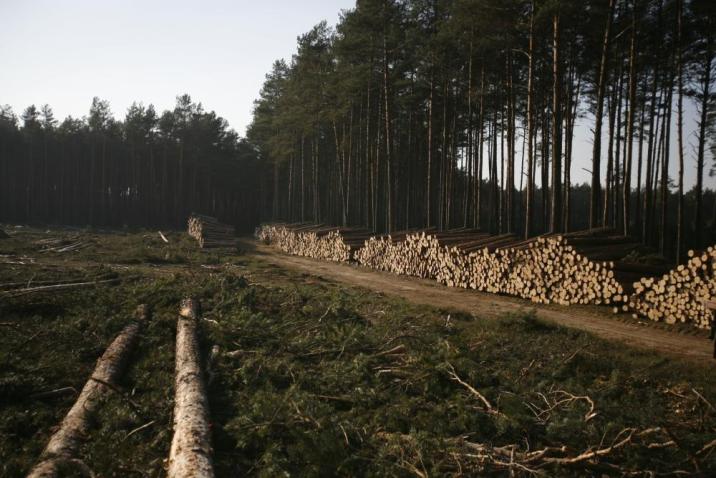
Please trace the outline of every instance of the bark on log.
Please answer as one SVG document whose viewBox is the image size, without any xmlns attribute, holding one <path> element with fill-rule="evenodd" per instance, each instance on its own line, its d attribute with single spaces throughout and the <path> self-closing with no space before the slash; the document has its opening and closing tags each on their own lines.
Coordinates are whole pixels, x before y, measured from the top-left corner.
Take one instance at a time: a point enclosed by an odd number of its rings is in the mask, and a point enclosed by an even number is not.
<svg viewBox="0 0 716 478">
<path fill-rule="evenodd" d="M 177 325 L 176 346 L 175 398 L 174 417 L 174 434 L 171 445 L 167 477 L 172 478 L 209 478 L 214 476 L 210 435 L 208 402 L 201 367 L 200 353 L 197 333 L 198 301 L 186 298 L 182 303 Z"/>
<path fill-rule="evenodd" d="M 105 383 L 114 385 L 128 364 L 131 352 L 137 341 L 143 323 L 148 319 L 149 313 L 148 305 L 140 305 L 137 310 L 137 318 L 130 325 L 126 326 L 110 345 L 98 361 L 90 378 L 86 383 L 75 403 L 63 420 L 58 430 L 53 434 L 39 459 L 39 463 L 30 471 L 28 478 L 46 478 L 58 476 L 59 467 L 64 464 L 75 465 L 82 473 L 92 475 L 89 469 L 76 455 L 90 427 L 90 418 L 96 411 L 101 402 L 101 398 L 109 392 L 110 388 Z"/>
</svg>

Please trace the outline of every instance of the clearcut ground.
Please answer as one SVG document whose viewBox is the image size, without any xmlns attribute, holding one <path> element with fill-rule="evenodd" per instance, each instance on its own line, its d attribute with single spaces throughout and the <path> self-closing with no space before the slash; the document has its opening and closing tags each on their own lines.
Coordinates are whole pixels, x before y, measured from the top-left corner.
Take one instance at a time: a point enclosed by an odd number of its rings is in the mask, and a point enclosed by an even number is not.
<svg viewBox="0 0 716 478">
<path fill-rule="evenodd" d="M 703 336 L 682 335 L 650 326 L 634 325 L 629 341 L 642 346 L 639 334 L 671 337 L 668 345 L 630 347 L 606 334 L 563 326 L 545 313 L 612 320 L 597 311 L 533 307 L 520 301 L 456 290 L 352 267 L 289 257 L 248 243 L 238 252 L 201 252 L 185 234 L 169 233 L 166 245 L 155 231 L 111 231 L 11 228 L 12 239 L 0 240 L 0 388 L 0 476 L 24 476 L 75 399 L 102 351 L 129 320 L 138 303 L 149 303 L 155 312 L 119 390 L 106 399 L 79 457 L 99 476 L 163 476 L 171 435 L 175 322 L 180 299 L 191 294 L 203 303 L 201 330 L 204 353 L 218 345 L 220 352 L 207 375 L 217 476 L 335 475 L 362 476 L 520 475 L 535 472 L 550 476 L 584 476 L 655 472 L 710 476 L 716 473 L 716 385 L 711 362 L 675 349 L 709 345 Z M 99 277 L 118 280 L 89 288 L 20 294 L 7 292 L 39 284 Z M 84 248 L 67 252 L 42 252 L 48 238 L 84 243 Z M 613 320 L 599 327 L 618 329 L 627 323 Z M 548 450 L 538 459 L 529 458 L 534 450 Z"/>
</svg>

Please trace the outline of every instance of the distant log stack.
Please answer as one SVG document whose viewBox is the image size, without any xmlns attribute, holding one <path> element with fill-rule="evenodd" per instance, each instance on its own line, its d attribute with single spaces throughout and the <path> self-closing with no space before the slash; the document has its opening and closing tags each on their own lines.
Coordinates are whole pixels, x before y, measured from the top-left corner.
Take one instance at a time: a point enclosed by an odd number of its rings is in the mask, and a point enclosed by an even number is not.
<svg viewBox="0 0 716 478">
<path fill-rule="evenodd" d="M 234 227 L 221 223 L 216 218 L 193 213 L 188 220 L 188 231 L 189 235 L 197 240 L 201 248 L 231 248 L 236 247 L 236 240 L 234 236 Z"/>
<path fill-rule="evenodd" d="M 355 252 L 362 247 L 366 240 L 372 236 L 372 232 L 362 228 L 353 228 L 335 227 L 312 224 L 298 223 L 296 224 L 284 224 L 264 225 L 257 228 L 255 235 L 258 239 L 268 244 L 272 244 L 288 254 L 339 262 L 346 262 L 352 260 Z"/>
<path fill-rule="evenodd" d="M 660 277 L 645 277 L 633 283 L 634 292 L 629 299 L 627 309 L 632 311 L 634 317 L 640 316 L 656 321 L 663 321 L 670 324 L 679 323 L 688 323 L 700 328 L 709 328 L 711 319 L 711 312 L 705 307 L 704 302 L 716 298 L 716 247 L 710 247 L 705 251 L 701 252 L 689 251 L 689 259 L 686 264 L 682 264 Z"/>
</svg>

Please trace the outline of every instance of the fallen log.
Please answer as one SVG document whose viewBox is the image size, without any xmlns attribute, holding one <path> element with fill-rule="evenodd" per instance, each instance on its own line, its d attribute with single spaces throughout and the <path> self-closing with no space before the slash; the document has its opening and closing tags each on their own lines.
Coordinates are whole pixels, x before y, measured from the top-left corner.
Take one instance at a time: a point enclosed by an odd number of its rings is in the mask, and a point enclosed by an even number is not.
<svg viewBox="0 0 716 478">
<path fill-rule="evenodd" d="M 96 412 L 104 397 L 112 388 L 106 384 L 114 385 L 128 364 L 131 353 L 138 339 L 141 328 L 149 316 L 149 307 L 141 304 L 137 310 L 136 319 L 124 328 L 99 359 L 91 376 L 85 384 L 78 398 L 63 420 L 58 430 L 54 433 L 40 456 L 38 464 L 30 471 L 28 478 L 46 478 L 59 476 L 59 467 L 64 464 L 77 467 L 82 473 L 92 475 L 91 471 L 76 455 L 90 427 L 90 418 Z"/>
<path fill-rule="evenodd" d="M 201 367 L 200 353 L 197 335 L 197 322 L 199 303 L 193 299 L 186 299 L 182 301 L 177 323 L 175 377 L 174 433 L 171 445 L 167 477 L 172 478 L 208 478 L 214 476 L 210 436 L 208 402 Z"/>
<path fill-rule="evenodd" d="M 87 287 L 107 283 L 115 283 L 121 280 L 118 278 L 117 278 L 85 282 L 63 283 L 18 289 L 3 291 L 3 295 L 14 297 L 37 292 L 45 292 L 66 289 Z"/>
</svg>

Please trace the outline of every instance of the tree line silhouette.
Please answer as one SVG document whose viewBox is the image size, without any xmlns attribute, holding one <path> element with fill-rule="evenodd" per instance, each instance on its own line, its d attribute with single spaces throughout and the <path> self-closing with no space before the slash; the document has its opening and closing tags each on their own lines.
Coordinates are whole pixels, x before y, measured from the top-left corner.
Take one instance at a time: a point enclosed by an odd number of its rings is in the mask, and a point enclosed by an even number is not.
<svg viewBox="0 0 716 478">
<path fill-rule="evenodd" d="M 51 223 L 102 226 L 142 225 L 183 227 L 190 212 L 198 211 L 217 216 L 246 230 L 258 222 L 259 179 L 261 168 L 253 147 L 231 130 L 225 120 L 212 111 L 206 112 L 200 103 L 194 103 L 188 95 L 177 96 L 175 109 L 158 114 L 152 105 L 132 104 L 121 122 L 112 116 L 108 102 L 94 98 L 87 117 L 82 119 L 69 117 L 60 123 L 55 118 L 50 105 L 27 107 L 19 117 L 8 107 L 0 107 L 0 220 L 7 222 Z"/>
</svg>

